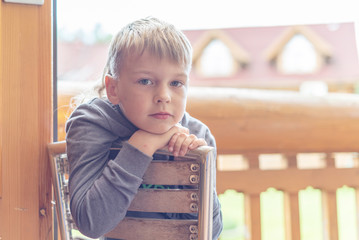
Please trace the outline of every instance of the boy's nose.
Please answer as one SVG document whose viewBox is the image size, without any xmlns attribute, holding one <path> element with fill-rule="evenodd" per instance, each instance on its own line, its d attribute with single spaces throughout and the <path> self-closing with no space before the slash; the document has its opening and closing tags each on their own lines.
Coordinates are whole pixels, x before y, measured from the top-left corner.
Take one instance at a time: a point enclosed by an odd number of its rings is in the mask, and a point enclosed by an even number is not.
<svg viewBox="0 0 359 240">
<path fill-rule="evenodd" d="M 159 91 L 158 92 L 155 96 L 154 99 L 155 103 L 169 103 L 171 99 L 169 94 L 167 90 L 163 89 Z"/>
</svg>

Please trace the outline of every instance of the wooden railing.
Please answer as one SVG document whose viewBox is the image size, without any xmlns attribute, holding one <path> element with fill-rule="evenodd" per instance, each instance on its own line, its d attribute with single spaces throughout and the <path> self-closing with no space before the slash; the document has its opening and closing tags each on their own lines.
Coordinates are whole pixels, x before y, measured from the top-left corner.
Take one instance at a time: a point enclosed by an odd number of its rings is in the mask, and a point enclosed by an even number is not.
<svg viewBox="0 0 359 240">
<path fill-rule="evenodd" d="M 357 162 L 357 153 L 359 149 L 359 96 L 344 94 L 330 94 L 322 97 L 305 95 L 295 92 L 207 88 L 197 89 L 193 88 L 189 95 L 188 112 L 207 124 L 216 138 L 219 155 L 217 169 L 217 191 L 220 195 L 228 189 L 233 189 L 245 195 L 245 224 L 249 232 L 247 239 L 258 240 L 262 239 L 261 226 L 261 194 L 269 188 L 273 188 L 283 191 L 284 201 L 284 228 L 286 240 L 301 240 L 300 211 L 298 196 L 300 191 L 310 186 L 321 190 L 322 198 L 322 211 L 323 239 L 338 240 L 337 199 L 336 190 L 344 185 L 355 189 L 359 188 L 359 170 Z M 351 164 L 343 167 L 340 160 L 344 156 L 350 156 Z M 232 170 L 230 162 L 236 157 L 240 165 L 237 170 Z M 272 165 L 270 160 L 275 160 L 276 166 Z M 357 210 L 354 214 L 358 224 Z M 359 239 L 356 235 L 352 239 Z"/>
<path fill-rule="evenodd" d="M 245 223 L 248 233 L 246 239 L 257 240 L 262 239 L 261 212 L 261 194 L 269 188 L 274 188 L 283 192 L 284 230 L 286 240 L 300 240 L 301 236 L 299 191 L 311 187 L 321 190 L 322 200 L 322 235 L 325 240 L 338 240 L 337 196 L 336 191 L 343 186 L 353 187 L 358 195 L 359 185 L 359 171 L 357 154 L 359 150 L 359 96 L 347 94 L 330 94 L 323 97 L 303 95 L 297 92 L 283 91 L 216 88 L 190 88 L 187 110 L 191 115 L 199 119 L 208 125 L 216 139 L 218 148 L 217 183 L 217 191 L 220 195 L 230 188 L 245 194 Z M 59 96 L 65 98 L 58 102 L 67 102 L 74 93 L 59 92 Z M 344 166 L 341 160 L 343 156 L 350 159 L 350 163 Z M 60 111 L 67 112 L 66 106 L 59 104 Z M 60 127 L 65 123 L 61 116 L 59 120 Z M 357 209 L 354 214 L 358 225 Z M 234 169 L 233 159 L 235 160 L 237 169 Z M 352 239 L 359 239 L 357 235 Z M 358 207 L 358 198 L 355 203 Z"/>
</svg>

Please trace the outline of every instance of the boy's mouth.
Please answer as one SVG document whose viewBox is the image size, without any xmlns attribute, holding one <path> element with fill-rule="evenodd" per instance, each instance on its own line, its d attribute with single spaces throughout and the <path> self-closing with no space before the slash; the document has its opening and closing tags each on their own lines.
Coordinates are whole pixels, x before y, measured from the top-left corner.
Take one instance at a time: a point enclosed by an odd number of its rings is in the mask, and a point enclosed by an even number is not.
<svg viewBox="0 0 359 240">
<path fill-rule="evenodd" d="M 159 112 L 157 113 L 151 114 L 150 116 L 155 118 L 158 119 L 166 119 L 172 116 L 172 115 L 166 112 Z"/>
</svg>

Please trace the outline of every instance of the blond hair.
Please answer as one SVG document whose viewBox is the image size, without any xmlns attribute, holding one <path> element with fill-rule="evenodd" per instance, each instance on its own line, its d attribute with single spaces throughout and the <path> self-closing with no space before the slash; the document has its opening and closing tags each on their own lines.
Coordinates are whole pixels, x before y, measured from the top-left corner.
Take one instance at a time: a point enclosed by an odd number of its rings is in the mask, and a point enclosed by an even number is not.
<svg viewBox="0 0 359 240">
<path fill-rule="evenodd" d="M 98 95 L 102 98 L 105 87 L 104 81 L 105 75 L 110 75 L 115 78 L 119 78 L 121 68 L 126 57 L 131 54 L 138 55 L 140 56 L 145 50 L 157 57 L 161 58 L 166 58 L 177 63 L 186 68 L 190 69 L 192 62 L 192 48 L 186 36 L 181 31 L 177 29 L 171 24 L 165 22 L 153 17 L 149 17 L 132 22 L 121 29 L 112 39 L 109 49 L 107 62 L 103 72 L 101 85 L 96 88 Z"/>
</svg>

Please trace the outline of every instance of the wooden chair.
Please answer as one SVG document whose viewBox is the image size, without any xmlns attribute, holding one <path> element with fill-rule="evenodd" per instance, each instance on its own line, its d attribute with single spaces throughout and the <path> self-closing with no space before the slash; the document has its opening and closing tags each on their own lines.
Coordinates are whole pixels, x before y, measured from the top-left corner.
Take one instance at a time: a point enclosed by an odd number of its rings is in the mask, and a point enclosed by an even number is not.
<svg viewBox="0 0 359 240">
<path fill-rule="evenodd" d="M 150 189 L 140 188 L 129 208 L 130 211 L 155 212 L 182 213 L 198 213 L 198 218 L 189 220 L 134 218 L 127 217 L 114 229 L 106 235 L 108 237 L 122 239 L 137 240 L 161 239 L 182 240 L 187 239 L 196 240 L 194 239 L 207 240 L 212 239 L 213 185 L 212 174 L 214 174 L 214 167 L 213 148 L 204 146 L 190 152 L 184 157 L 170 157 L 171 160 L 152 161 L 144 176 L 143 184 L 164 185 L 176 185 L 187 186 L 182 189 Z M 62 240 L 68 240 L 73 239 L 71 231 L 77 227 L 72 219 L 69 204 L 68 177 L 69 169 L 66 152 L 66 142 L 56 142 L 48 145 L 48 149 L 54 189 L 56 205 L 57 217 Z M 156 155 L 172 155 L 167 151 L 157 151 Z"/>
</svg>

